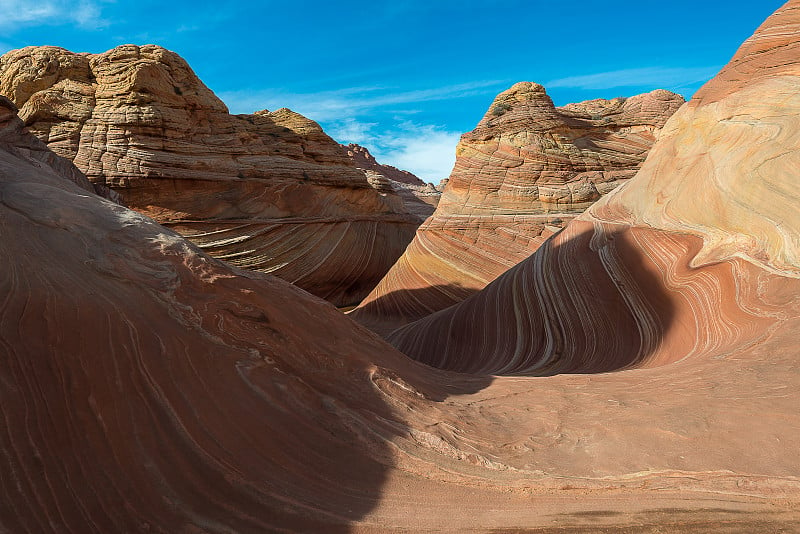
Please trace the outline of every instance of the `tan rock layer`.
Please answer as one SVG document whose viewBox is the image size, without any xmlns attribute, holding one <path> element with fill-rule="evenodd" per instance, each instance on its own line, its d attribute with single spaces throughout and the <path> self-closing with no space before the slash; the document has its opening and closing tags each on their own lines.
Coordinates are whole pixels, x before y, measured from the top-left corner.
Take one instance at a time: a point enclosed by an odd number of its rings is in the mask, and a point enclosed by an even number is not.
<svg viewBox="0 0 800 534">
<path fill-rule="evenodd" d="M 800 276 L 800 219 L 796 209 L 800 196 L 793 184 L 800 159 L 800 63 L 794 52 L 797 35 L 791 32 L 800 19 L 793 1 L 771 18 L 742 48 L 727 69 L 670 119 L 635 179 L 599 201 L 523 263 L 499 278 L 485 290 L 461 304 L 399 330 L 390 337 L 393 344 L 412 357 L 441 368 L 489 373 L 549 374 L 555 372 L 588 372 L 664 364 L 692 356 L 724 354 L 762 338 L 781 313 L 796 314 L 797 280 Z M 767 296 L 777 286 L 788 298 L 786 310 L 779 311 Z M 727 70 L 745 64 L 759 72 L 745 80 L 731 77 Z M 773 43 L 764 49 L 763 39 Z"/>
<path fill-rule="evenodd" d="M 23 148 L 31 143 L 7 109 L 0 112 L 0 407 L 0 532 L 340 532 L 522 530 L 598 531 L 652 532 L 657 530 L 733 532 L 791 530 L 800 518 L 800 460 L 790 445 L 798 440 L 796 348 L 789 348 L 800 320 L 777 316 L 757 320 L 781 323 L 764 344 L 712 358 L 689 358 L 668 366 L 594 375 L 493 379 L 438 371 L 410 361 L 326 303 L 274 277 L 237 269 L 208 257 L 192 244 L 141 215 L 101 199 L 61 176 L 58 158 L 46 163 Z M 792 293 L 774 284 L 775 276 L 757 288 L 757 301 L 789 311 Z M 675 251 L 694 246 L 684 239 Z M 737 259 L 743 270 L 758 268 Z"/>
<path fill-rule="evenodd" d="M 522 81 L 498 96 L 475 130 L 463 135 L 458 147 L 456 164 L 434 215 L 422 225 L 404 255 L 354 313 L 353 318 L 383 333 L 461 301 L 464 297 L 480 289 L 537 249 L 544 241 L 605 194 L 635 175 L 664 123 L 684 101 L 679 95 L 660 90 L 626 99 L 596 100 L 556 108 L 541 85 Z"/>
<path fill-rule="evenodd" d="M 412 173 L 408 171 L 401 170 L 391 165 L 380 164 L 370 152 L 368 149 L 357 144 L 351 143 L 345 147 L 348 155 L 353 161 L 356 167 L 373 171 L 384 176 L 390 180 L 416 186 L 426 186 L 425 182 Z"/>
<path fill-rule="evenodd" d="M 378 163 L 367 148 L 351 143 L 345 147 L 348 155 L 356 167 L 366 171 L 368 175 L 383 177 L 388 180 L 392 188 L 403 200 L 405 206 L 408 211 L 419 218 L 420 223 L 432 215 L 442 193 L 431 184 L 427 184 L 410 172 L 401 170 L 395 167 Z"/>
<path fill-rule="evenodd" d="M 56 153 L 72 160 L 95 183 L 107 185 L 121 192 L 128 206 L 196 237 L 201 246 L 211 242 L 213 253 L 236 258 L 239 265 L 257 268 L 298 282 L 303 288 L 341 305 L 358 301 L 378 282 L 409 242 L 417 223 L 393 190 L 376 190 L 353 164 L 343 148 L 327 136 L 316 123 L 286 109 L 233 116 L 179 56 L 160 47 L 124 45 L 102 54 L 75 54 L 56 47 L 31 47 L 10 52 L 0 59 L 0 92 L 15 101 L 29 130 L 47 143 Z M 311 236 L 321 229 L 340 235 L 341 240 L 317 241 L 317 247 L 294 248 L 288 256 L 264 251 L 263 233 L 292 239 L 300 225 L 313 224 L 301 232 Z M 352 247 L 373 252 L 359 269 L 351 266 Z M 226 233 L 226 246 L 207 236 Z"/>
<path fill-rule="evenodd" d="M 375 187 L 380 189 L 385 187 L 388 191 L 396 193 L 402 199 L 404 207 L 410 213 L 417 218 L 420 224 L 432 215 L 436 207 L 441 196 L 441 192 L 431 184 L 427 184 L 423 186 L 414 185 L 396 181 L 388 178 L 384 175 L 372 170 L 365 170 L 368 181 Z"/>
</svg>

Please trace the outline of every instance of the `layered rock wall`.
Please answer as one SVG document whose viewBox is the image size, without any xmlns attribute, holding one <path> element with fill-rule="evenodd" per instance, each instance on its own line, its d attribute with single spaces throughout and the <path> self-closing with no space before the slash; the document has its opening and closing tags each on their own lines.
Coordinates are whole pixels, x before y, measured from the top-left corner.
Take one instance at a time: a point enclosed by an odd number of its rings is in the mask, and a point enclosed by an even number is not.
<svg viewBox="0 0 800 534">
<path fill-rule="evenodd" d="M 92 182 L 119 190 L 127 205 L 178 231 L 215 256 L 240 267 L 272 273 L 339 305 L 357 302 L 378 282 L 409 242 L 417 224 L 393 190 L 376 190 L 353 164 L 343 148 L 325 134 L 316 123 L 286 109 L 249 115 L 230 115 L 225 105 L 202 83 L 181 57 L 160 47 L 124 45 L 102 54 L 76 54 L 56 47 L 31 47 L 10 52 L 0 59 L 0 93 L 9 97 L 20 109 L 20 116 L 30 130 L 60 155 L 73 160 Z"/>
<path fill-rule="evenodd" d="M 357 168 L 362 169 L 371 174 L 383 176 L 391 182 L 393 188 L 403 200 L 407 210 L 419 218 L 420 223 L 432 215 L 439 201 L 442 192 L 431 184 L 427 184 L 410 172 L 401 170 L 395 167 L 378 163 L 372 155 L 366 148 L 356 144 L 349 144 L 346 148 L 348 156 L 352 159 Z"/>
<path fill-rule="evenodd" d="M 795 170 L 800 0 L 792 0 L 762 27 L 719 78 L 670 124 L 637 178 L 572 223 L 525 262 L 449 314 L 449 324 L 436 318 L 414 327 L 418 340 L 440 341 L 441 362 L 459 368 L 557 376 L 495 376 L 452 373 L 414 363 L 326 303 L 278 279 L 223 263 L 146 217 L 98 197 L 67 163 L 41 151 L 43 145 L 27 137 L 9 104 L 0 100 L 0 465 L 0 532 L 220 532 L 553 531 L 571 531 L 792 532 L 800 521 L 800 458 L 793 446 L 800 438 L 798 348 L 800 305 L 796 256 Z M 689 181 L 718 202 L 698 206 L 679 192 Z M 640 182 L 654 197 L 644 201 L 625 198 Z M 463 336 L 474 342 L 458 356 L 453 349 Z M 754 230 L 747 241 L 738 226 L 749 222 Z M 480 332 L 505 352 L 496 351 L 472 332 Z M 751 194 L 753 210 L 741 209 Z"/>
<path fill-rule="evenodd" d="M 403 256 L 352 316 L 382 333 L 461 301 L 525 258 L 590 205 L 634 175 L 667 119 L 684 103 L 681 96 L 661 90 L 625 99 L 594 100 L 556 108 L 542 86 L 522 81 L 498 96 L 474 131 L 464 134 L 458 146 L 456 165 L 434 214 L 422 225 Z"/>
<path fill-rule="evenodd" d="M 636 177 L 596 203 L 528 258 L 467 301 L 395 331 L 388 339 L 405 353 L 434 366 L 469 372 L 538 374 L 608 371 L 634 367 L 662 365 L 687 358 L 731 354 L 736 348 L 763 340 L 772 324 L 785 313 L 796 315 L 800 285 L 800 220 L 796 209 L 800 196 L 794 184 L 800 159 L 800 66 L 797 35 L 800 8 L 791 1 L 744 44 L 730 64 L 669 120 Z"/>
</svg>

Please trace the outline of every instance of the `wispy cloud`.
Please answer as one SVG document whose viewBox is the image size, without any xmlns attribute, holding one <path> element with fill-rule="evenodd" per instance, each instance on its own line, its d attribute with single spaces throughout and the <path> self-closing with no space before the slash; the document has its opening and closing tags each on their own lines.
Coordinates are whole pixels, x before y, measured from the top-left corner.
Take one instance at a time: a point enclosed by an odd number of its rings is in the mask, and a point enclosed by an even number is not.
<svg viewBox="0 0 800 534">
<path fill-rule="evenodd" d="M 493 95 L 510 83 L 505 80 L 482 80 L 425 89 L 403 90 L 378 86 L 364 86 L 312 93 L 289 93 L 276 90 L 219 92 L 219 96 L 229 107 L 232 113 L 250 113 L 257 110 L 287 107 L 322 124 L 328 134 L 341 143 L 358 143 L 368 148 L 378 161 L 412 172 L 424 180 L 436 182 L 448 176 L 455 161 L 455 151 L 461 132 L 451 131 L 441 126 L 410 121 L 408 116 L 418 113 L 417 105 L 428 102 L 456 99 L 489 94 Z"/>
<path fill-rule="evenodd" d="M 335 121 L 328 129 L 327 133 L 342 143 L 353 143 L 362 144 L 369 141 L 375 137 L 374 130 L 379 124 L 375 122 L 360 122 L 352 118 L 348 118 L 339 121 Z"/>
<path fill-rule="evenodd" d="M 574 88 L 586 90 L 598 90 L 622 87 L 648 87 L 653 86 L 676 89 L 689 86 L 709 80 L 720 70 L 721 66 L 709 66 L 711 67 L 685 68 L 651 67 L 619 70 L 587 75 L 574 76 L 553 80 L 544 85 L 548 88 Z"/>
<path fill-rule="evenodd" d="M 83 28 L 98 28 L 108 26 L 110 22 L 102 17 L 102 4 L 108 3 L 113 0 L 39 0 L 35 1 L 27 0 L 0 0 L 0 11 L 3 15 L 0 19 L 0 28 L 4 29 L 22 27 L 26 26 L 76 24 Z"/>
<path fill-rule="evenodd" d="M 375 109 L 401 105 L 444 100 L 496 93 L 498 87 L 508 82 L 498 80 L 485 80 L 452 85 L 436 88 L 407 91 L 399 91 L 377 86 L 357 87 L 303 94 L 282 92 L 278 90 L 244 91 L 231 91 L 219 93 L 220 98 L 226 102 L 232 113 L 250 113 L 257 110 L 288 107 L 317 121 L 334 120 L 362 114 Z"/>
<path fill-rule="evenodd" d="M 455 149 L 461 133 L 447 130 L 437 125 L 423 125 L 407 120 L 397 120 L 386 129 L 378 130 L 381 126 L 376 123 L 362 123 L 354 119 L 346 119 L 328 125 L 327 131 L 336 140 L 343 143 L 357 143 L 368 148 L 379 162 L 392 165 L 411 172 L 424 180 L 435 183 L 449 175 L 455 162 Z"/>
</svg>

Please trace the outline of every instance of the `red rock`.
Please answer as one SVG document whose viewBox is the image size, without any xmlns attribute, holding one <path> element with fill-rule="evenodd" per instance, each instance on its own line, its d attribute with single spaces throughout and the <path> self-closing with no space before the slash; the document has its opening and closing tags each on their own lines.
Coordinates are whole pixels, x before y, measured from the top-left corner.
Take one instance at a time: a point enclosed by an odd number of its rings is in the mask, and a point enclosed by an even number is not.
<svg viewBox="0 0 800 534">
<path fill-rule="evenodd" d="M 753 361 L 750 349 L 780 331 L 783 343 L 799 314 L 800 274 L 800 218 L 796 209 L 800 195 L 793 185 L 800 158 L 800 130 L 795 126 L 800 112 L 800 33 L 800 2 L 790 2 L 775 14 L 743 46 L 728 66 L 670 119 L 636 177 L 595 204 L 525 260 L 466 301 L 397 330 L 388 339 L 403 352 L 429 365 L 463 372 L 493 374 L 523 374 L 590 373 L 663 366 L 672 362 L 724 360 L 734 354 L 758 367 L 769 364 Z M 791 356 L 796 350 L 772 340 L 781 358 Z"/>
<path fill-rule="evenodd" d="M 61 176 L 60 159 L 48 163 L 15 148 L 29 143 L 0 101 L 0 335 L 2 427 L 0 433 L 0 530 L 11 532 L 127 532 L 152 531 L 319 532 L 549 528 L 557 516 L 560 527 L 589 530 L 630 526 L 704 530 L 706 526 L 751 532 L 790 528 L 799 520 L 798 459 L 791 446 L 798 428 L 796 350 L 787 352 L 785 341 L 799 326 L 796 317 L 762 344 L 726 359 L 695 358 L 650 370 L 530 379 L 474 377 L 439 371 L 415 364 L 323 302 L 274 277 L 234 268 L 207 256 L 195 246 L 143 216 L 97 197 Z M 764 288 L 772 299 L 784 291 L 775 285 Z"/>
<path fill-rule="evenodd" d="M 476 128 L 463 136 L 457 149 L 457 162 L 434 215 L 419 228 L 413 242 L 381 282 L 352 314 L 355 319 L 384 334 L 403 324 L 458 303 L 534 252 L 542 243 L 590 205 L 636 173 L 664 123 L 684 101 L 679 95 L 660 90 L 626 99 L 596 100 L 555 108 L 542 86 L 522 81 L 498 96 Z"/>
<path fill-rule="evenodd" d="M 407 210 L 418 218 L 420 223 L 432 215 L 438 203 L 441 192 L 431 184 L 427 184 L 411 173 L 407 171 L 400 170 L 395 167 L 378 163 L 365 147 L 355 144 L 350 144 L 346 147 L 348 156 L 352 159 L 356 167 L 365 170 L 370 176 L 382 176 L 389 180 L 393 189 L 402 199 Z"/>
<path fill-rule="evenodd" d="M 160 47 L 124 45 L 99 55 L 77 54 L 55 47 L 31 47 L 10 52 L 0 59 L 0 92 L 13 100 L 30 131 L 48 144 L 57 154 L 73 160 L 92 182 L 110 187 L 122 193 L 126 204 L 185 235 L 211 254 L 240 267 L 272 273 L 338 305 L 357 303 L 379 281 L 408 244 L 418 223 L 392 189 L 376 191 L 362 172 L 356 169 L 344 148 L 328 137 L 316 123 L 286 109 L 249 115 L 229 115 L 226 106 L 202 83 L 181 57 Z"/>
<path fill-rule="evenodd" d="M 351 143 L 345 147 L 348 155 L 353 161 L 356 167 L 367 170 L 370 170 L 382 175 L 393 181 L 418 186 L 424 186 L 427 184 L 412 173 L 408 171 L 401 170 L 393 166 L 378 163 L 368 149 L 357 144 Z"/>
<path fill-rule="evenodd" d="M 462 375 L 417 365 L 328 304 L 264 273 L 240 270 L 206 256 L 192 244 L 147 218 L 92 194 L 61 176 L 60 160 L 45 161 L 24 148 L 30 144 L 5 103 L 0 101 L 0 532 L 792 531 L 800 521 L 799 437 L 797 332 L 800 326 L 795 166 L 800 73 L 793 53 L 800 25 L 800 1 L 792 0 L 758 31 L 737 59 L 759 68 L 732 86 L 724 73 L 666 126 L 639 175 L 544 245 L 532 258 L 453 310 L 451 330 L 440 329 L 454 343 L 478 330 L 514 349 L 494 362 L 508 365 L 513 354 L 522 367 L 537 360 L 525 351 L 533 329 L 564 350 L 547 358 L 537 371 L 580 372 L 544 377 Z M 714 202 L 704 208 L 716 213 L 716 226 L 680 194 L 638 202 L 626 197 L 635 187 L 677 189 L 691 179 L 701 192 L 734 200 L 730 205 Z M 739 202 L 751 199 L 748 219 L 756 230 L 732 256 L 722 236 L 736 237 Z M 493 292 L 509 299 L 489 308 L 472 304 Z M 492 355 L 466 351 L 462 356 L 488 366 Z M 639 357 L 630 369 L 583 375 L 580 371 L 612 369 Z M 463 310 L 472 305 L 476 313 L 465 328 Z M 747 51 L 752 42 L 767 52 L 763 55 Z M 781 226 L 762 224 L 779 213 Z"/>
</svg>

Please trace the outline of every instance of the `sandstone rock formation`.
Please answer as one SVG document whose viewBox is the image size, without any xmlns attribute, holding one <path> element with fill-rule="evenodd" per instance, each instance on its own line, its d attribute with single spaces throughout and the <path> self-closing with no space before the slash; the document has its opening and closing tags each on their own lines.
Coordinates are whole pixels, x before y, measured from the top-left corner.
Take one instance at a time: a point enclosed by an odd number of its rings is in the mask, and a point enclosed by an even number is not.
<svg viewBox="0 0 800 534">
<path fill-rule="evenodd" d="M 17 116 L 18 109 L 7 97 L 0 96 L 0 141 L 8 153 L 26 160 L 35 165 L 40 165 L 51 169 L 61 177 L 66 179 L 85 191 L 117 202 L 120 197 L 105 187 L 92 183 L 69 161 L 56 155 L 42 142 L 36 138 L 23 132 L 24 126 Z"/>
<path fill-rule="evenodd" d="M 352 159 L 357 168 L 365 170 L 368 174 L 383 176 L 391 181 L 393 188 L 403 199 L 406 209 L 419 218 L 420 223 L 433 214 L 442 192 L 432 185 L 424 182 L 410 172 L 401 170 L 395 167 L 378 163 L 372 155 L 366 148 L 356 144 L 349 144 L 346 148 L 348 156 Z"/>
<path fill-rule="evenodd" d="M 13 51 L 0 58 L 0 92 L 15 102 L 28 128 L 61 156 L 71 159 L 95 183 L 109 186 L 123 194 L 125 204 L 184 234 L 209 253 L 240 267 L 272 273 L 339 305 L 357 302 L 377 283 L 409 243 L 417 224 L 392 189 L 375 190 L 338 144 L 326 135 L 316 123 L 288 110 L 231 116 L 222 102 L 199 80 L 183 59 L 161 47 L 124 45 L 99 55 L 77 54 L 56 47 L 32 47 Z"/>
<path fill-rule="evenodd" d="M 329 305 L 278 279 L 216 261 L 185 240 L 143 216 L 97 197 L 66 162 L 35 150 L 5 101 L 0 103 L 0 343 L 2 427 L 0 433 L 0 530 L 6 532 L 295 532 L 523 530 L 557 526 L 564 531 L 696 529 L 750 532 L 788 529 L 800 519 L 799 461 L 791 445 L 798 437 L 796 349 L 787 347 L 786 338 L 797 330 L 796 291 L 773 273 L 758 272 L 763 285 L 743 296 L 774 301 L 745 310 L 755 318 L 745 336 L 765 327 L 774 334 L 762 343 L 717 359 L 697 355 L 670 366 L 596 375 L 490 379 L 435 370 L 410 361 Z M 701 290 L 715 280 L 702 270 L 691 283 Z M 697 346 L 708 349 L 710 335 Z"/>
<path fill-rule="evenodd" d="M 522 81 L 498 96 L 475 130 L 463 135 L 457 149 L 457 162 L 434 215 L 422 225 L 403 256 L 352 315 L 358 320 L 383 334 L 400 325 L 445 308 L 467 297 L 534 252 L 546 239 L 600 198 L 635 174 L 664 123 L 684 103 L 681 96 L 660 90 L 626 99 L 594 100 L 556 108 L 541 85 Z"/>
<path fill-rule="evenodd" d="M 798 146 L 800 0 L 791 0 L 746 43 L 729 67 L 668 124 L 638 177 L 564 230 L 576 239 L 554 238 L 526 263 L 498 279 L 487 291 L 503 292 L 518 313 L 509 314 L 505 302 L 488 309 L 467 302 L 476 313 L 467 330 L 460 310 L 452 313 L 452 338 L 473 330 L 504 332 L 507 356 L 466 351 L 463 356 L 487 368 L 538 372 L 608 370 L 635 363 L 622 372 L 534 377 L 468 375 L 433 369 L 409 360 L 326 303 L 268 275 L 238 269 L 208 257 L 194 245 L 143 216 L 102 199 L 64 178 L 59 160 L 34 155 L 7 103 L 0 101 L 0 433 L 0 532 L 468 532 L 793 532 L 800 520 L 800 461 L 794 445 L 800 437 L 796 333 L 800 327 L 800 299 L 793 183 Z M 681 193 L 690 180 L 714 201 L 705 207 L 718 215 L 710 218 Z M 548 337 L 540 367 L 526 350 L 526 328 Z M 558 264 L 571 271 L 543 284 L 547 271 L 528 264 Z M 648 199 L 627 198 L 635 186 L 659 193 Z M 753 224 L 749 240 L 737 228 L 744 216 Z M 770 227 L 764 220 L 781 216 L 781 227 Z M 579 270 L 594 284 L 575 282 Z M 542 305 L 550 314 L 524 313 Z M 739 209 L 752 196 L 753 210 Z"/>
<path fill-rule="evenodd" d="M 437 367 L 476 373 L 544 374 L 607 371 L 635 367 L 652 367 L 687 359 L 728 358 L 746 349 L 779 331 L 786 334 L 785 319 L 796 316 L 800 289 L 800 217 L 796 209 L 800 194 L 794 185 L 800 156 L 800 128 L 796 127 L 800 104 L 800 6 L 791 1 L 745 43 L 727 67 L 669 120 L 636 178 L 599 201 L 528 258 L 468 300 L 394 332 L 389 339 L 405 353 Z"/>
<path fill-rule="evenodd" d="M 416 186 L 425 186 L 426 183 L 409 171 L 401 170 L 393 166 L 389 165 L 380 164 L 369 151 L 368 149 L 357 144 L 351 143 L 345 147 L 348 155 L 353 161 L 356 167 L 367 170 L 370 170 L 382 175 L 393 181 Z"/>
</svg>

